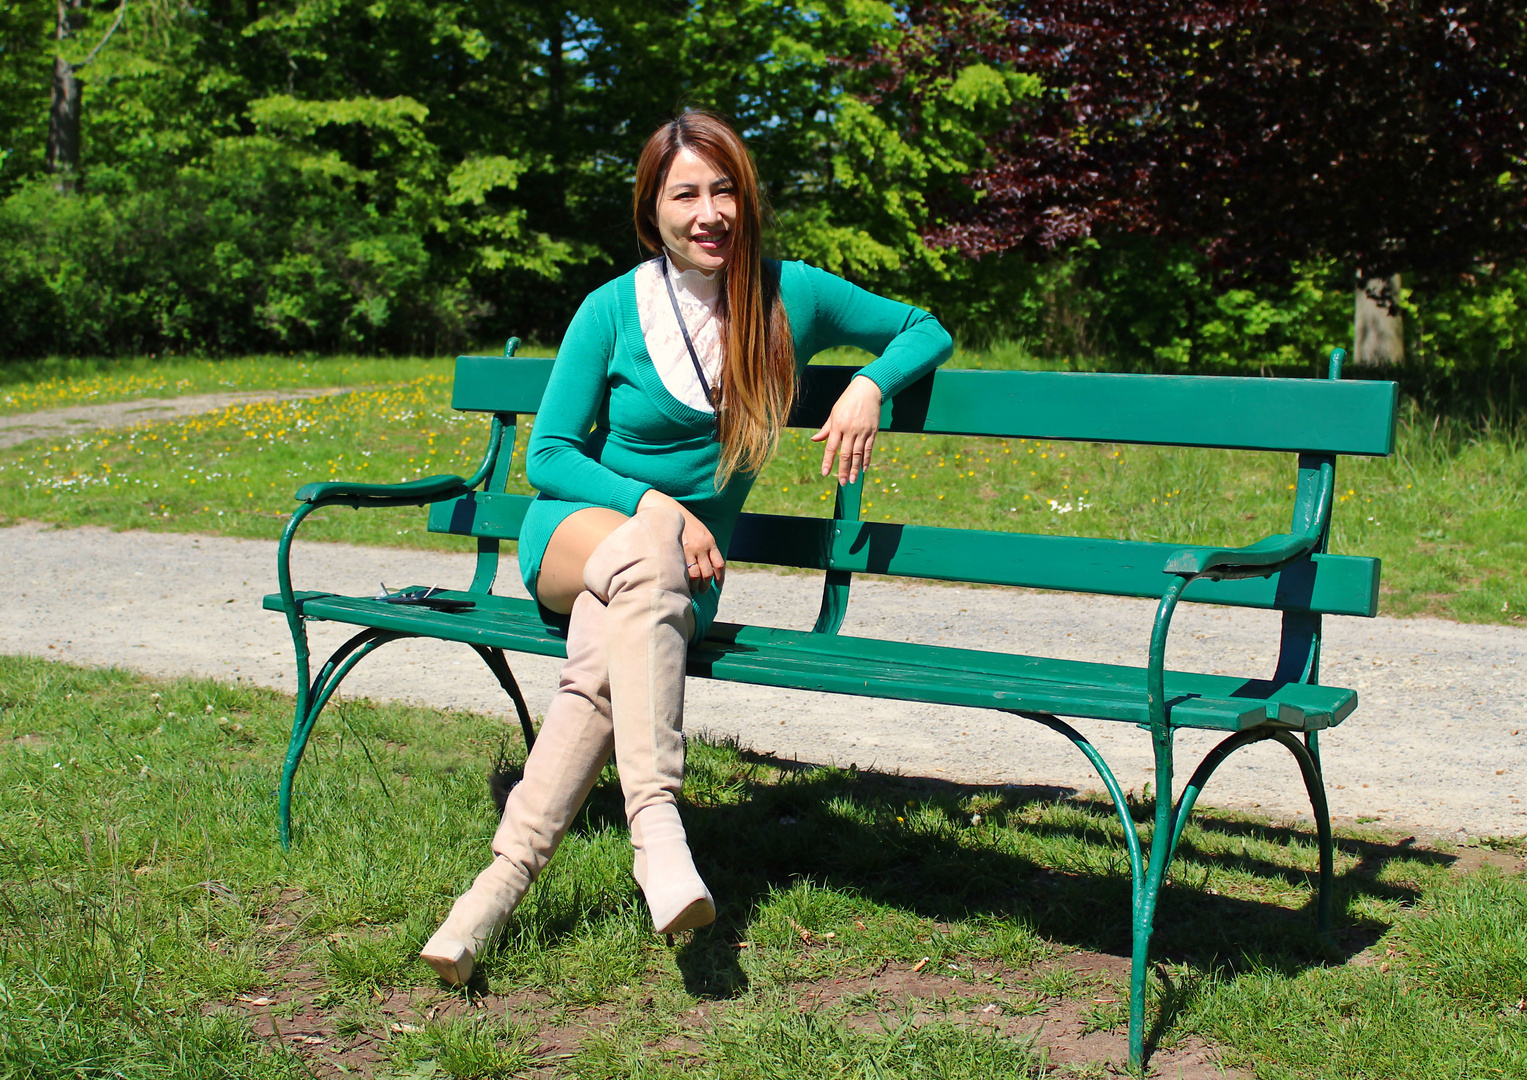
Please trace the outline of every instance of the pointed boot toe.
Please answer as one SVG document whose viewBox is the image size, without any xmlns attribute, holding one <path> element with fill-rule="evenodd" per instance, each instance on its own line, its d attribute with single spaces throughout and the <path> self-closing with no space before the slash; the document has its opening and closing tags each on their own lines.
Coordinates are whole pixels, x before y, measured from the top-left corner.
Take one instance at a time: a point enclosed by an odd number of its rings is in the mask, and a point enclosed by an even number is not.
<svg viewBox="0 0 1527 1080">
<path fill-rule="evenodd" d="M 420 955 L 445 981 L 453 985 L 464 985 L 471 977 L 477 959 L 493 936 L 507 920 L 528 887 L 529 881 L 522 868 L 500 855 L 475 880 L 471 889 L 456 900 L 447 918 L 422 949 Z"/>
<path fill-rule="evenodd" d="M 696 870 L 676 804 L 668 803 L 647 808 L 633 822 L 632 833 L 638 844 L 633 870 L 648 904 L 655 930 L 661 934 L 672 934 L 706 925 L 714 921 L 716 914 L 713 896 Z"/>
<path fill-rule="evenodd" d="M 469 982 L 475 967 L 475 958 L 469 945 L 447 936 L 441 931 L 437 931 L 422 950 L 420 956 L 437 974 L 443 981 L 454 986 L 463 986 Z"/>
</svg>

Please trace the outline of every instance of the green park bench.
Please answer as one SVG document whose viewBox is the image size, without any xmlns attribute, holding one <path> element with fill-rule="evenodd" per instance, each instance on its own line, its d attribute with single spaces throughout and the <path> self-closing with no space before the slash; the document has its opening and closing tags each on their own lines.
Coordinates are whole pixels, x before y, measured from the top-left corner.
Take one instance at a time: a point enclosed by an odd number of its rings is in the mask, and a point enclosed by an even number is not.
<svg viewBox="0 0 1527 1080">
<path fill-rule="evenodd" d="M 718 622 L 690 654 L 690 675 L 743 683 L 989 709 L 1042 723 L 1070 739 L 1096 768 L 1123 825 L 1132 875 L 1133 937 L 1130 1022 L 1131 1061 L 1143 1065 L 1146 960 L 1159 891 L 1194 802 L 1215 768 L 1233 751 L 1270 739 L 1292 752 L 1310 796 L 1319 844 L 1318 930 L 1326 930 L 1332 913 L 1333 849 L 1318 748 L 1318 733 L 1341 722 L 1357 708 L 1357 692 L 1319 682 L 1323 614 L 1376 615 L 1380 561 L 1327 551 L 1337 455 L 1389 455 L 1394 443 L 1397 389 L 1393 382 L 1339 381 L 1343 352 L 1332 352 L 1329 378 L 1305 380 L 1038 372 L 935 371 L 883 405 L 884 431 L 1290 452 L 1297 455 L 1289 531 L 1238 548 L 958 529 L 859 520 L 862 481 L 838 488 L 831 518 L 743 514 L 728 554 L 730 560 L 825 571 L 820 611 L 810 632 Z M 286 613 L 295 645 L 299 694 L 279 795 L 280 842 L 290 844 L 292 781 L 319 713 L 354 665 L 377 647 L 400 638 L 427 637 L 465 643 L 478 652 L 514 702 L 527 744 L 535 738 L 529 713 L 504 653 L 565 656 L 564 640 L 541 621 L 533 601 L 493 595 L 502 541 L 516 539 L 530 496 L 505 493 L 519 413 L 536 413 L 554 361 L 513 358 L 515 339 L 500 357 L 463 356 L 457 362 L 452 407 L 492 416 L 486 453 L 473 477 L 438 476 L 400 484 L 312 483 L 302 488 L 277 554 L 280 592 L 265 597 L 265 608 Z M 1144 597 L 1160 600 L 1143 666 L 1131 667 L 840 635 L 855 572 L 1018 587 Z M 289 561 L 293 538 L 308 513 L 327 507 L 427 506 L 429 531 L 476 538 L 476 575 L 467 590 L 435 594 L 475 605 L 456 612 L 292 588 Z M 1181 600 L 1282 611 L 1281 653 L 1271 675 L 1238 677 L 1164 669 L 1172 613 Z M 1123 791 L 1097 749 L 1061 717 L 1127 722 L 1148 731 L 1155 752 L 1154 811 L 1147 858 Z M 817 429 L 856 368 L 808 367 L 791 426 Z M 1180 728 L 1223 732 L 1225 737 L 1197 767 L 1174 806 L 1173 738 Z M 328 620 L 361 628 L 312 676 L 305 628 L 307 620 Z"/>
</svg>

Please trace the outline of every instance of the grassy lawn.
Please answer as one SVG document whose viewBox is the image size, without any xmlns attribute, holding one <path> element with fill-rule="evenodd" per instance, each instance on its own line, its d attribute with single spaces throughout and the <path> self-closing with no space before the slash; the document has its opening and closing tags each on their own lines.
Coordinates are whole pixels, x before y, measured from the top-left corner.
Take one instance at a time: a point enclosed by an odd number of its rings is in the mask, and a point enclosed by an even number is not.
<svg viewBox="0 0 1527 1080">
<path fill-rule="evenodd" d="M 337 357 L 306 361 L 278 356 L 224 361 L 197 360 L 184 358 L 156 361 L 144 357 L 107 364 L 18 365 L 4 373 L 12 377 L 0 384 L 0 416 L 139 399 L 252 390 L 363 386 L 376 383 L 394 382 L 431 372 L 451 372 L 451 361 L 438 359 Z M 18 374 L 38 376 L 16 380 Z"/>
<path fill-rule="evenodd" d="M 196 361 L 6 386 L 0 398 L 40 408 L 130 396 L 156 378 L 154 394 L 295 386 L 348 386 L 360 389 L 306 400 L 239 405 L 189 418 L 145 422 L 132 428 L 40 439 L 0 452 L 0 521 L 22 519 L 271 538 L 279 534 L 297 487 L 310 480 L 338 478 L 387 482 L 444 472 L 471 473 L 485 438 L 486 421 L 449 410 L 450 361 L 258 358 L 214 364 Z M 1245 543 L 1286 528 L 1294 463 L 1288 455 L 1085 444 L 886 435 L 863 512 L 874 519 L 1023 531 L 1201 543 Z M 1519 623 L 1527 612 L 1527 452 L 1521 431 L 1438 421 L 1410 410 L 1403 418 L 1397 453 L 1388 460 L 1343 459 L 1332 550 L 1380 556 L 1385 563 L 1382 609 L 1391 615 L 1432 614 L 1472 622 Z M 818 515 L 830 506 L 831 486 L 819 476 L 820 453 L 804 431 L 789 431 L 750 499 L 751 510 Z M 435 548 L 459 547 L 461 540 L 425 534 L 421 512 L 400 510 L 361 514 L 333 510 L 303 526 L 308 538 Z M 955 365 L 993 368 L 1034 366 L 1019 350 L 957 355 Z M 511 478 L 511 490 L 528 491 L 521 470 Z M 522 454 L 530 418 L 523 419 L 517 445 Z M 828 361 L 854 362 L 847 352 Z"/>
<path fill-rule="evenodd" d="M 273 784 L 289 726 L 290 699 L 271 691 L 0 657 L 0 1076 L 36 1078 L 381 1076 L 642 1078 L 1101 1077 L 1121 1048 L 1127 1006 L 1128 878 L 1117 825 L 1105 804 L 1027 789 L 962 787 L 939 781 L 800 766 L 730 746 L 692 743 L 687 816 L 700 867 L 718 896 L 720 921 L 669 948 L 652 932 L 633 881 L 618 788 L 611 773 L 466 993 L 442 986 L 414 954 L 483 860 L 494 823 L 483 780 L 509 730 L 502 719 L 348 700 L 329 710 L 299 774 L 297 840 L 289 854 L 276 845 Z M 1312 836 L 1284 824 L 1210 811 L 1189 828 L 1158 918 L 1154 995 L 1160 1075 L 1175 1076 L 1196 1047 L 1255 1077 L 1522 1077 L 1527 1065 L 1527 879 L 1489 866 L 1491 851 L 1437 852 L 1370 832 L 1341 835 L 1335 936 L 1322 943 L 1312 933 Z"/>
</svg>

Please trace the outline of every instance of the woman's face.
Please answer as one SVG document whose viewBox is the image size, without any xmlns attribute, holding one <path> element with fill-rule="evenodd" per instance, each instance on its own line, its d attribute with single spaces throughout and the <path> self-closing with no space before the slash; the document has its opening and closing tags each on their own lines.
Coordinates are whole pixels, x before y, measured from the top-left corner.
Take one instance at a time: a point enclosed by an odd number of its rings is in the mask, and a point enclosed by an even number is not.
<svg viewBox="0 0 1527 1080">
<path fill-rule="evenodd" d="M 676 154 L 658 194 L 655 211 L 655 220 L 661 240 L 679 270 L 695 269 L 708 273 L 726 267 L 733 253 L 733 230 L 737 213 L 734 180 L 720 172 L 708 161 L 686 148 Z"/>
</svg>

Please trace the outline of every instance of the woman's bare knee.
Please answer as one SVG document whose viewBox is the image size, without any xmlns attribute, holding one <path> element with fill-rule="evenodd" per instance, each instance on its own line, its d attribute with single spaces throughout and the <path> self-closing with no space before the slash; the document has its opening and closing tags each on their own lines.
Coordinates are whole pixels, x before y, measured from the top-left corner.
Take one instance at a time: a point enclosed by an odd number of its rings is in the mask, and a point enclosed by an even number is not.
<svg viewBox="0 0 1527 1080">
<path fill-rule="evenodd" d="M 629 520 L 627 516 L 611 509 L 594 507 L 580 510 L 568 516 L 554 532 L 545 551 L 536 583 L 537 599 L 549 609 L 564 614 L 570 613 L 578 594 L 584 590 L 583 575 L 584 567 L 592 553 L 609 534 Z"/>
</svg>

